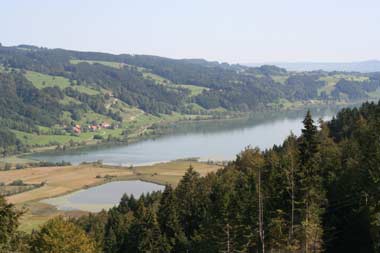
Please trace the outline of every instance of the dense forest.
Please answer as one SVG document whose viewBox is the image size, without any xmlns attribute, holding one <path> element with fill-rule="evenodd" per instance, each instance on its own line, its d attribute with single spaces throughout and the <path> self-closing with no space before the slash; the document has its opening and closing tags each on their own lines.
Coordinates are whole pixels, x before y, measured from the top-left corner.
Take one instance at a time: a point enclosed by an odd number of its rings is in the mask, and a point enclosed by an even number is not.
<svg viewBox="0 0 380 253">
<path fill-rule="evenodd" d="M 281 145 L 262 151 L 256 148 L 248 147 L 238 155 L 236 159 L 217 172 L 201 178 L 191 167 L 175 189 L 168 185 L 164 191 L 146 195 L 136 199 L 132 196 L 123 196 L 119 205 L 109 210 L 70 220 L 55 218 L 30 236 L 17 233 L 17 223 L 20 213 L 0 199 L 0 249 L 6 252 L 189 252 L 359 252 L 380 252 L 380 103 L 365 103 L 359 108 L 341 110 L 330 122 L 319 121 L 319 127 L 308 112 L 305 117 L 301 136 L 290 135 Z"/>
<path fill-rule="evenodd" d="M 0 139 L 1 154 L 5 155 L 23 151 L 33 145 L 50 145 L 51 143 L 40 144 L 36 141 L 27 142 L 28 135 L 51 135 L 51 142 L 54 143 L 54 135 L 72 134 L 68 125 L 84 124 L 89 125 L 96 121 L 103 120 L 126 129 L 130 126 L 131 113 L 135 109 L 158 118 L 175 114 L 194 116 L 201 115 L 216 115 L 220 117 L 229 113 L 244 113 L 292 108 L 293 104 L 311 103 L 315 104 L 360 101 L 379 97 L 380 73 L 330 72 L 319 71 L 307 72 L 290 72 L 275 66 L 250 67 L 208 61 L 200 59 L 187 59 L 179 60 L 147 55 L 116 55 L 92 52 L 82 52 L 59 49 L 50 49 L 24 45 L 10 47 L 0 46 L 0 126 L 4 135 L 11 136 L 16 133 L 16 138 Z"/>
</svg>

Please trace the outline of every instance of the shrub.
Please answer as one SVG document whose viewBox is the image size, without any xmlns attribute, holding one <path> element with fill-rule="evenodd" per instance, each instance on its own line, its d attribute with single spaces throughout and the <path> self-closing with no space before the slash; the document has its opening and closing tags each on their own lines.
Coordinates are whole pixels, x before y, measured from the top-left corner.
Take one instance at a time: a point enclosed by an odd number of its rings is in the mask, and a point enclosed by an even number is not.
<svg viewBox="0 0 380 253">
<path fill-rule="evenodd" d="M 20 164 L 16 164 L 16 168 L 17 170 L 19 169 L 23 169 L 26 167 L 24 165 Z"/>
<path fill-rule="evenodd" d="M 95 243 L 91 238 L 86 235 L 85 231 L 78 227 L 74 224 L 70 222 L 65 220 L 61 217 L 57 217 L 52 219 L 42 226 L 40 230 L 34 233 L 31 240 L 31 252 L 35 253 L 46 252 L 67 252 L 86 253 L 90 253 L 97 252 L 96 248 Z"/>
<path fill-rule="evenodd" d="M 23 181 L 19 179 L 17 180 L 15 180 L 8 185 L 15 186 L 24 186 L 25 185 Z"/>
<path fill-rule="evenodd" d="M 93 136 L 93 139 L 98 140 L 102 140 L 105 138 L 101 135 L 97 134 Z"/>
</svg>

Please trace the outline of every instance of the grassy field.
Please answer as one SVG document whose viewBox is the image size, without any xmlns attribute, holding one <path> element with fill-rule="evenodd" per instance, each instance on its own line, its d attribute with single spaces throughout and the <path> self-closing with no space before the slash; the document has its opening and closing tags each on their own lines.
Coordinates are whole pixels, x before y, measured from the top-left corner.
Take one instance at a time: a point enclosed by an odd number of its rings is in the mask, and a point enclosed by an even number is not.
<svg viewBox="0 0 380 253">
<path fill-rule="evenodd" d="M 191 118 L 191 115 L 183 115 L 178 113 L 174 113 L 170 115 L 155 116 L 150 114 L 147 114 L 136 108 L 128 108 L 123 110 L 121 114 L 124 119 L 119 128 L 113 129 L 102 129 L 95 132 L 83 132 L 79 135 L 73 135 L 70 133 L 66 133 L 62 135 L 44 134 L 28 133 L 15 130 L 11 130 L 23 143 L 35 147 L 49 146 L 53 148 L 58 144 L 62 145 L 67 144 L 71 141 L 82 144 L 97 144 L 93 137 L 96 135 L 101 135 L 106 139 L 110 136 L 116 138 L 121 138 L 124 130 L 128 130 L 128 138 L 133 139 L 140 137 L 145 134 L 149 134 L 149 128 L 152 124 L 165 122 L 167 123 Z M 115 122 L 110 118 L 93 112 L 89 112 L 84 114 L 78 123 L 85 127 L 92 121 L 95 121 L 99 123 L 106 122 L 110 123 Z"/>
<path fill-rule="evenodd" d="M 176 185 L 190 165 L 203 176 L 210 172 L 215 171 L 221 167 L 218 165 L 205 163 L 194 161 L 181 160 L 167 163 L 161 163 L 149 166 L 140 166 L 132 168 L 88 164 L 76 166 L 50 167 L 44 167 L 30 168 L 18 170 L 0 171 L 0 178 L 6 185 L 15 180 L 21 180 L 25 183 L 30 184 L 38 184 L 42 182 L 46 183 L 44 186 L 34 190 L 6 197 L 8 201 L 15 204 L 20 203 L 35 201 L 42 199 L 49 198 L 61 195 L 91 186 L 101 184 L 107 182 L 105 175 L 112 176 L 116 180 L 140 179 L 155 182 L 161 184 L 167 184 Z"/>
<path fill-rule="evenodd" d="M 158 84 L 167 86 L 169 88 L 173 89 L 184 88 L 189 90 L 190 92 L 190 96 L 195 96 L 201 94 L 204 90 L 208 90 L 208 88 L 199 86 L 183 84 L 175 84 L 171 82 L 171 81 L 160 76 L 146 71 L 143 71 L 143 76 L 148 79 L 150 79 L 154 81 Z"/>
<path fill-rule="evenodd" d="M 70 60 L 70 63 L 73 64 L 77 64 L 85 62 L 91 64 L 100 64 L 109 67 L 120 69 L 124 67 L 125 65 L 125 64 L 117 62 L 103 61 L 98 61 L 80 60 Z"/>
<path fill-rule="evenodd" d="M 42 182 L 47 182 L 44 186 L 34 190 L 14 195 L 7 197 L 7 200 L 12 203 L 21 203 L 31 201 L 35 201 L 40 199 L 49 198 L 60 195 L 90 186 L 104 183 L 104 175 L 117 176 L 121 176 L 134 175 L 131 170 L 124 168 L 101 167 L 90 165 L 82 165 L 80 166 L 50 167 L 27 168 L 27 169 L 3 171 L 0 172 L 1 181 L 7 184 L 15 180 L 21 180 L 25 183 L 30 184 L 38 184 Z M 97 178 L 98 175 L 102 178 Z"/>
<path fill-rule="evenodd" d="M 335 86 L 339 81 L 343 79 L 351 81 L 361 82 L 369 80 L 369 78 L 364 76 L 358 76 L 346 74 L 338 74 L 334 75 L 328 75 L 320 78 L 319 80 L 323 81 L 327 84 L 325 86 L 318 90 L 319 94 L 324 91 L 327 94 L 331 94 Z"/>
<path fill-rule="evenodd" d="M 81 117 L 75 124 L 79 124 L 86 127 L 94 122 L 101 123 L 106 122 L 110 124 L 115 123 L 119 125 L 119 129 L 105 129 L 95 132 L 83 132 L 79 135 L 73 135 L 68 132 L 66 134 L 56 135 L 49 129 L 44 130 L 38 134 L 34 133 L 29 133 L 12 130 L 23 143 L 29 146 L 33 149 L 43 147 L 55 148 L 58 144 L 63 145 L 73 141 L 78 144 L 84 145 L 87 144 L 96 144 L 97 142 L 93 140 L 94 136 L 100 134 L 106 139 L 109 135 L 114 138 L 123 138 L 122 133 L 127 129 L 129 138 L 135 139 L 152 132 L 149 128 L 152 124 L 166 122 L 170 123 L 176 121 L 193 118 L 193 115 L 183 115 L 176 113 L 169 115 L 159 115 L 161 116 L 147 114 L 135 107 L 130 106 L 116 98 L 112 97 L 106 101 L 105 108 L 115 113 L 119 113 L 123 120 L 122 123 L 116 121 L 107 116 L 96 113 L 90 110 L 86 112 L 82 112 Z M 57 87 L 63 89 L 70 87 L 80 92 L 91 95 L 104 94 L 109 91 L 101 89 L 98 90 L 84 84 L 80 85 L 76 85 L 76 81 L 71 81 L 66 77 L 48 75 L 32 71 L 26 71 L 25 76 L 36 88 L 41 89 L 48 87 Z M 168 89 L 176 91 L 184 88 L 189 90 L 189 97 L 198 95 L 209 88 L 191 85 L 181 84 L 174 84 L 169 80 L 152 73 L 147 69 L 141 68 L 137 68 L 145 77 L 154 81 L 160 85 L 165 85 Z M 101 64 L 115 68 L 129 67 L 129 65 L 116 62 L 71 60 L 71 64 L 77 64 L 81 62 L 86 62 L 90 64 Z M 59 130 L 63 130 L 63 125 L 70 125 L 72 121 L 71 113 L 67 111 L 63 111 L 61 118 L 61 124 L 53 127 Z M 64 105 L 75 104 L 82 104 L 79 100 L 65 95 L 59 102 Z M 206 110 L 195 104 L 189 105 L 189 108 L 193 108 L 193 112 L 203 112 Z M 208 112 L 213 113 L 220 113 L 227 110 L 222 110 L 217 108 Z"/>
<path fill-rule="evenodd" d="M 82 103 L 78 100 L 74 98 L 70 97 L 66 95 L 65 94 L 64 98 L 59 101 L 60 104 L 65 105 L 75 104 L 78 105 Z"/>
<path fill-rule="evenodd" d="M 34 185 L 26 184 L 24 185 L 0 185 L 0 195 L 4 196 L 8 196 L 16 194 L 19 194 L 23 192 L 29 191 L 37 188 L 41 186 L 39 185 Z M 1 181 L 0 183 L 2 183 Z"/>
<path fill-rule="evenodd" d="M 160 76 L 152 73 L 150 72 L 144 71 L 143 74 L 144 78 L 150 79 L 156 82 L 157 83 L 163 85 L 172 83 L 171 82 L 171 81 Z"/>
<path fill-rule="evenodd" d="M 115 112 L 119 112 L 123 119 L 120 128 L 114 129 L 104 129 L 94 132 L 83 132 L 79 135 L 72 135 L 70 132 L 63 135 L 59 135 L 47 134 L 50 129 L 40 129 L 43 134 L 29 133 L 13 130 L 12 130 L 23 143 L 34 147 L 49 146 L 55 146 L 58 144 L 66 144 L 72 141 L 79 143 L 87 142 L 87 144 L 94 143 L 93 137 L 100 134 L 106 138 L 110 135 L 113 137 L 121 137 L 122 132 L 127 129 L 131 137 L 139 135 L 142 127 L 147 127 L 154 123 L 160 122 L 163 118 L 147 114 L 137 108 L 131 107 L 120 101 L 108 108 Z M 90 111 L 82 115 L 81 119 L 77 123 L 85 127 L 94 121 L 99 123 L 106 122 L 111 123 L 115 121 L 109 117 Z M 67 122 L 71 122 L 70 114 L 66 111 L 62 116 L 62 120 L 66 119 Z M 55 126 L 59 129 L 61 126 Z"/>
<path fill-rule="evenodd" d="M 8 163 L 15 164 L 20 164 L 36 162 L 34 160 L 23 158 L 21 158 L 17 156 L 6 156 L 8 157 L 4 157 L 0 158 L 0 168 L 2 164 Z M 0 180 L 1 182 L 1 178 Z"/>
<path fill-rule="evenodd" d="M 180 160 L 167 163 L 161 163 L 149 166 L 144 166 L 131 168 L 89 164 L 76 166 L 32 168 L 18 170 L 0 171 L 0 177 L 4 183 L 8 183 L 14 180 L 19 179 L 28 184 L 34 184 L 46 182 L 44 186 L 36 189 L 7 197 L 8 201 L 15 204 L 19 208 L 28 210 L 21 221 L 21 230 L 29 232 L 43 223 L 55 215 L 63 215 L 72 216 L 84 214 L 84 212 L 67 212 L 59 211 L 53 207 L 39 202 L 39 200 L 52 197 L 61 196 L 74 191 L 92 186 L 99 185 L 110 181 L 109 176 L 115 181 L 124 180 L 135 180 L 137 179 L 162 184 L 169 184 L 176 186 L 190 165 L 203 176 L 220 169 L 221 165 L 209 164 L 195 161 L 185 160 Z"/>
<path fill-rule="evenodd" d="M 71 141 L 82 144 L 93 144 L 97 143 L 93 139 L 95 135 L 102 135 L 106 139 L 109 135 L 114 138 L 121 138 L 122 131 L 127 130 L 130 137 L 135 138 L 141 135 L 152 123 L 158 123 L 171 117 L 165 116 L 161 117 L 150 115 L 135 107 L 133 107 L 116 98 L 111 98 L 106 101 L 105 108 L 115 113 L 119 113 L 123 120 L 122 123 L 118 122 L 107 116 L 96 113 L 90 110 L 82 114 L 81 119 L 74 123 L 87 127 L 94 122 L 101 123 L 106 122 L 110 124 L 115 123 L 120 127 L 116 129 L 104 129 L 94 132 L 83 132 L 79 135 L 73 135 L 68 132 L 62 135 L 52 135 L 50 129 L 39 129 L 43 131 L 39 134 L 22 132 L 16 130 L 12 130 L 21 141 L 33 148 L 45 146 L 49 146 L 53 148 L 57 145 L 67 144 Z M 71 86 L 68 79 L 61 77 L 46 75 L 31 71 L 28 71 L 26 75 L 30 81 L 32 81 L 36 87 L 40 88 L 56 86 L 62 89 L 69 87 L 73 87 L 78 90 L 90 94 L 94 95 L 99 92 L 106 92 L 94 90 L 86 86 Z M 70 112 L 64 111 L 61 116 L 62 124 L 70 125 L 72 121 Z M 81 103 L 82 102 L 70 97 L 67 96 L 59 102 L 63 104 Z M 58 129 L 63 129 L 60 124 L 54 127 Z"/>
<path fill-rule="evenodd" d="M 33 84 L 36 88 L 41 89 L 48 87 L 59 87 L 60 89 L 64 89 L 68 87 L 70 87 L 78 91 L 79 92 L 84 93 L 90 95 L 96 95 L 101 93 L 101 92 L 97 90 L 87 86 L 81 85 L 70 85 L 70 83 L 69 79 L 59 76 L 53 76 L 40 73 L 32 71 L 27 71 L 25 75 L 26 78 L 33 83 Z"/>
<path fill-rule="evenodd" d="M 40 89 L 48 87 L 60 87 L 58 88 L 63 89 L 69 87 L 70 87 L 70 83 L 68 79 L 63 77 L 57 76 L 52 76 L 32 71 L 26 71 L 25 77 L 30 81 L 31 81 L 36 88 Z"/>
<path fill-rule="evenodd" d="M 186 171 L 190 165 L 202 176 L 204 176 L 211 172 L 215 172 L 222 167 L 220 165 L 210 164 L 201 162 L 184 160 L 180 160 L 167 163 L 161 163 L 149 166 L 140 166 L 133 169 L 135 175 L 140 179 L 147 181 L 154 182 L 160 184 L 170 184 L 176 186 L 179 182 Z"/>
<path fill-rule="evenodd" d="M 10 130 L 15 133 L 18 138 L 25 144 L 33 146 L 53 146 L 57 144 L 65 144 L 72 140 L 72 141 L 77 142 L 85 141 L 91 139 L 94 134 L 94 133 L 90 132 L 81 134 L 80 136 L 72 135 L 68 133 L 64 135 L 53 135 L 43 134 L 39 135 L 34 133 L 33 134 L 24 132 L 22 132 L 15 130 Z"/>
<path fill-rule="evenodd" d="M 270 77 L 276 82 L 283 84 L 285 84 L 285 83 L 289 77 L 288 75 L 274 75 Z"/>
<path fill-rule="evenodd" d="M 177 86 L 190 90 L 190 96 L 196 96 L 200 94 L 205 90 L 208 90 L 208 88 L 199 86 L 190 85 L 182 84 L 177 84 L 179 85 L 174 85 Z"/>
</svg>

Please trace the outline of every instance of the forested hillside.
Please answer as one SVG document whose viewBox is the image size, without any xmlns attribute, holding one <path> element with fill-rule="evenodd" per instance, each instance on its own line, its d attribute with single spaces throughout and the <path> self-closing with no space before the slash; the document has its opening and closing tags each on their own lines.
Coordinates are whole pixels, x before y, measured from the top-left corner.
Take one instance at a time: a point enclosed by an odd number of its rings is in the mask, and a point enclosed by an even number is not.
<svg viewBox="0 0 380 253">
<path fill-rule="evenodd" d="M 143 55 L 118 55 L 90 52 L 81 52 L 59 49 L 48 49 L 25 45 L 13 47 L 0 46 L 0 126 L 8 136 L 15 136 L 12 148 L 6 149 L 7 145 L 0 143 L 1 151 L 4 155 L 39 146 L 77 145 L 86 143 L 94 138 L 123 140 L 129 137 L 147 133 L 146 129 L 155 123 L 171 120 L 218 117 L 251 112 L 294 108 L 307 104 L 344 103 L 375 98 L 379 97 L 380 73 L 367 74 L 336 72 L 290 72 L 274 66 L 248 67 L 195 59 L 179 60 Z M 109 126 L 104 131 L 96 132 L 105 125 Z"/>
<path fill-rule="evenodd" d="M 16 232 L 18 215 L 13 208 L 0 199 L 0 249 L 26 249 L 31 246 L 32 252 L 43 252 L 43 248 L 59 251 L 69 246 L 76 252 L 94 252 L 95 248 L 101 252 L 318 252 L 379 252 L 380 248 L 380 187 L 380 104 L 366 103 L 359 108 L 341 110 L 331 122 L 319 122 L 319 131 L 309 112 L 305 118 L 301 136 L 290 135 L 282 145 L 263 151 L 250 147 L 240 153 L 235 160 L 219 171 L 202 177 L 190 167 L 176 189 L 168 185 L 163 192 L 143 196 L 138 199 L 125 195 L 116 208 L 69 221 L 58 218 L 48 223 L 28 239 Z M 54 233 L 60 234 L 59 238 L 50 237 Z"/>
</svg>

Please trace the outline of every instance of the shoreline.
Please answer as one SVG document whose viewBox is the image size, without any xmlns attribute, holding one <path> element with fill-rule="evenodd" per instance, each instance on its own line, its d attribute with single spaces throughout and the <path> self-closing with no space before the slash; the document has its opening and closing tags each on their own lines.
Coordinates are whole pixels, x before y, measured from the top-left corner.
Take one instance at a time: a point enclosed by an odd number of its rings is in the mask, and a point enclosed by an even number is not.
<svg viewBox="0 0 380 253">
<path fill-rule="evenodd" d="M 162 173 L 162 175 L 175 176 L 178 178 L 182 178 L 182 174 L 178 175 L 177 171 L 185 172 L 191 164 L 196 170 L 201 169 L 200 174 L 206 175 L 202 169 L 209 168 L 222 168 L 225 161 L 211 162 L 195 160 L 192 158 L 162 162 L 158 162 L 153 164 L 130 167 L 91 163 L 86 163 L 78 165 L 73 165 L 54 167 L 37 167 L 18 170 L 0 171 L 0 175 L 2 175 L 6 178 L 14 175 L 11 174 L 21 175 L 20 179 L 25 181 L 26 183 L 35 182 L 33 177 L 37 177 L 41 180 L 46 180 L 47 182 L 44 186 L 25 191 L 7 196 L 6 198 L 15 204 L 21 204 L 31 202 L 37 202 L 41 200 L 63 196 L 77 191 L 91 188 L 112 182 L 138 180 L 149 183 L 152 183 L 164 186 L 168 184 L 168 181 L 162 178 L 154 178 Z M 56 171 L 65 171 L 73 169 L 78 170 L 77 173 L 85 169 L 99 169 L 99 173 L 104 176 L 96 175 L 96 180 L 91 183 L 84 183 L 79 186 L 68 189 L 63 192 L 57 194 L 53 193 L 51 195 L 40 197 L 36 197 L 18 202 L 13 202 L 11 198 L 42 190 L 50 185 L 49 177 L 56 173 Z M 46 170 L 46 175 L 39 175 L 37 170 Z M 54 171 L 48 170 L 53 168 L 56 170 Z M 85 178 L 91 177 L 91 175 L 85 176 Z M 24 179 L 29 176 L 33 178 Z M 164 167 L 168 167 L 166 171 Z M 172 171 L 168 171 L 169 167 Z M 171 175 L 169 172 L 175 173 Z M 56 184 L 54 181 L 54 187 Z"/>
<path fill-rule="evenodd" d="M 370 100 L 366 100 L 364 101 L 357 101 L 336 103 L 323 103 L 319 104 L 311 103 L 310 102 L 293 108 L 282 108 L 265 111 L 261 111 L 231 114 L 224 115 L 220 118 L 215 117 L 198 119 L 180 119 L 172 121 L 165 121 L 152 123 L 144 126 L 145 130 L 157 124 L 158 128 L 152 133 L 147 132 L 141 133 L 133 133 L 134 136 L 122 142 L 113 141 L 95 142 L 90 142 L 83 145 L 79 145 L 71 147 L 68 147 L 64 150 L 57 150 L 57 145 L 32 148 L 29 152 L 3 157 L 0 161 L 0 163 L 2 159 L 4 164 L 6 159 L 13 157 L 20 159 L 28 160 L 32 163 L 37 163 L 44 160 L 33 159 L 31 156 L 34 154 L 48 154 L 72 152 L 83 149 L 94 149 L 108 147 L 126 146 L 148 140 L 162 137 L 172 133 L 175 125 L 182 125 L 213 122 L 218 123 L 227 122 L 250 119 L 258 115 L 281 113 L 295 113 L 304 111 L 306 108 L 316 110 L 334 108 L 343 108 L 349 106 L 354 106 Z"/>
<path fill-rule="evenodd" d="M 40 202 L 41 200 L 63 196 L 82 190 L 102 185 L 110 182 L 121 181 L 140 180 L 145 182 L 163 185 L 170 184 L 175 187 L 182 178 L 190 165 L 203 176 L 220 169 L 223 165 L 199 162 L 192 160 L 183 160 L 166 163 L 161 163 L 149 166 L 138 166 L 133 168 L 114 166 L 90 164 L 75 166 L 51 167 L 45 167 L 31 168 L 19 170 L 0 171 L 0 176 L 6 183 L 16 178 L 23 180 L 26 183 L 30 183 L 43 180 L 48 182 L 45 186 L 32 190 L 17 194 L 7 197 L 8 202 L 13 203 L 18 209 L 27 210 L 21 221 L 21 230 L 29 232 L 56 215 L 61 215 L 69 217 L 87 214 L 88 212 L 79 210 L 67 211 L 60 211 L 55 206 Z"/>
</svg>

